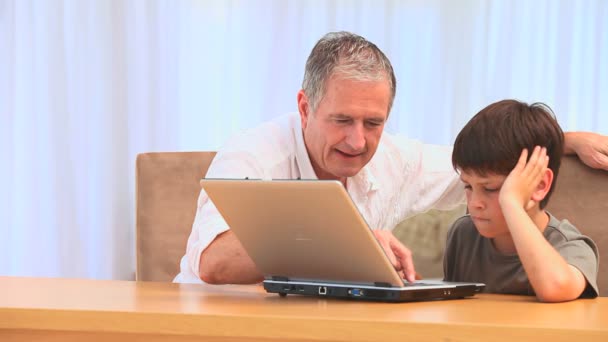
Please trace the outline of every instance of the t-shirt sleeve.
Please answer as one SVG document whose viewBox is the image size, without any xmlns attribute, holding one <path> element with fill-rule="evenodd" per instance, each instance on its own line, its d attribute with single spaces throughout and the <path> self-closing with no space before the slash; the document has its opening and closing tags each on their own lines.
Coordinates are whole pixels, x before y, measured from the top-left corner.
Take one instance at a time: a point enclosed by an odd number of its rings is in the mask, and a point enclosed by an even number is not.
<svg viewBox="0 0 608 342">
<path fill-rule="evenodd" d="M 599 262 L 599 258 L 597 248 L 594 242 L 586 236 L 581 235 L 575 239 L 568 240 L 558 247 L 557 250 L 567 263 L 577 268 L 583 275 L 587 281 L 587 285 L 580 297 L 583 298 L 594 298 L 598 296 L 599 292 L 597 284 L 597 279 Z"/>
</svg>

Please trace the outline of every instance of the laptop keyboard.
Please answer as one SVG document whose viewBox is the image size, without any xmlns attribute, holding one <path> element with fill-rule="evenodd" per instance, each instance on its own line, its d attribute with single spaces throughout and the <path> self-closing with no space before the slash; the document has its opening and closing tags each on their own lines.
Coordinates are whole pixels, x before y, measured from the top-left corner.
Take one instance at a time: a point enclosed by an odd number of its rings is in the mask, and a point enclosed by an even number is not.
<svg viewBox="0 0 608 342">
<path fill-rule="evenodd" d="M 421 286 L 437 286 L 437 284 L 427 283 L 421 282 L 417 282 L 413 283 L 406 281 L 408 280 L 403 279 L 403 283 L 404 287 Z"/>
</svg>

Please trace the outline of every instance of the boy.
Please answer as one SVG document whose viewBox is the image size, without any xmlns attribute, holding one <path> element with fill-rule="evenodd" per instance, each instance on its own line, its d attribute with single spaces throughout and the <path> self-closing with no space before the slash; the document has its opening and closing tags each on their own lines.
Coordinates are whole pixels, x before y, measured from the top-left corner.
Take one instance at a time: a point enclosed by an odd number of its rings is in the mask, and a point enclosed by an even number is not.
<svg viewBox="0 0 608 342">
<path fill-rule="evenodd" d="M 464 185 L 469 213 L 455 222 L 448 233 L 444 263 L 445 281 L 482 282 L 486 284 L 485 292 L 535 295 L 542 302 L 556 302 L 572 300 L 581 297 L 596 297 L 598 293 L 597 284 L 598 254 L 596 245 L 591 239 L 583 235 L 567 220 L 560 221 L 544 210 L 553 189 L 560 165 L 563 148 L 563 133 L 547 105 L 537 103 L 530 105 L 513 100 L 504 100 L 488 106 L 473 117 L 461 131 L 455 141 L 452 157 L 452 162 Z"/>
</svg>

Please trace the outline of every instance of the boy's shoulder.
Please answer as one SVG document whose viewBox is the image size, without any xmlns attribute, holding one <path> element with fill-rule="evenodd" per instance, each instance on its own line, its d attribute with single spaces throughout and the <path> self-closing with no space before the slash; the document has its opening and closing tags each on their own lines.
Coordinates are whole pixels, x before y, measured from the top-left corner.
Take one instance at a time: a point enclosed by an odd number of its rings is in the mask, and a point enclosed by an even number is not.
<svg viewBox="0 0 608 342">
<path fill-rule="evenodd" d="M 594 255 L 596 260 L 599 260 L 599 253 L 596 243 L 589 237 L 580 232 L 572 223 L 565 219 L 563 220 L 559 220 L 548 212 L 550 219 L 548 224 L 543 234 L 548 242 L 561 253 L 565 253 L 574 254 L 582 253 L 584 250 L 589 251 L 583 254 L 590 256 Z"/>
<path fill-rule="evenodd" d="M 566 219 L 560 220 L 548 212 L 547 213 L 550 218 L 544 233 L 545 237 L 549 240 L 567 242 L 577 240 L 585 240 L 590 238 L 581 233 L 571 222 Z"/>
</svg>

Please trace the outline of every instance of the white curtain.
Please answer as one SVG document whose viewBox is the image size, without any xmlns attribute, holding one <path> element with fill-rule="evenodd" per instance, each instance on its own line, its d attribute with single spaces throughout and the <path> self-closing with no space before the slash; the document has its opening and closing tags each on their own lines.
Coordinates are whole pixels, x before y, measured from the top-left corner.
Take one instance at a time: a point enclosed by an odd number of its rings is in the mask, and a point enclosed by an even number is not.
<svg viewBox="0 0 608 342">
<path fill-rule="evenodd" d="M 432 143 L 449 144 L 470 117 L 490 102 L 505 98 L 545 102 L 553 108 L 564 129 L 608 133 L 608 1 L 484 1 L 480 0 L 428 1 L 212 1 L 0 0 L 0 275 L 51 276 L 132 280 L 134 272 L 134 161 L 137 153 L 149 151 L 216 150 L 229 136 L 279 114 L 296 110 L 296 93 L 300 87 L 305 61 L 315 42 L 328 31 L 347 30 L 360 34 L 377 44 L 393 62 L 398 80 L 397 98 L 387 129 Z"/>
</svg>

